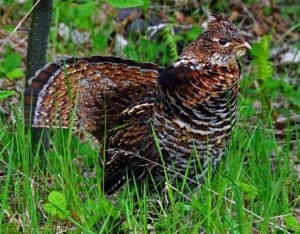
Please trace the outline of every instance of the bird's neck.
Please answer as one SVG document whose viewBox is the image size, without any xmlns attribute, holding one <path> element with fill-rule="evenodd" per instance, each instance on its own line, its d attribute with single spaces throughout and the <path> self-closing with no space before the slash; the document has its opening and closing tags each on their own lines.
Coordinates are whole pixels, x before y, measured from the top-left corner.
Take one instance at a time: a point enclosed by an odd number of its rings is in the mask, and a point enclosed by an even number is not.
<svg viewBox="0 0 300 234">
<path fill-rule="evenodd" d="M 174 100 L 185 103 L 186 102 L 192 102 L 196 104 L 199 104 L 212 98 L 217 98 L 232 92 L 237 94 L 238 90 L 238 79 L 240 75 L 240 68 L 237 60 L 236 59 L 222 65 L 222 63 L 215 63 L 211 61 L 202 62 L 196 58 L 182 56 L 180 59 L 164 72 L 160 76 L 158 82 L 160 87 L 158 92 L 160 97 Z"/>
<path fill-rule="evenodd" d="M 190 61 L 181 60 L 173 64 L 175 65 L 160 76 L 159 81 L 159 88 L 157 102 L 155 106 L 154 122 L 156 131 L 160 133 L 159 139 L 163 142 L 164 134 L 170 133 L 174 130 L 174 137 L 185 137 L 190 144 L 195 139 L 203 139 L 200 141 L 206 141 L 205 139 L 217 140 L 221 142 L 227 141 L 229 137 L 231 127 L 235 121 L 237 99 L 238 87 L 239 67 L 237 63 L 230 66 L 224 67 L 217 65 L 213 65 L 209 62 L 205 64 L 199 64 L 194 61 Z"/>
</svg>

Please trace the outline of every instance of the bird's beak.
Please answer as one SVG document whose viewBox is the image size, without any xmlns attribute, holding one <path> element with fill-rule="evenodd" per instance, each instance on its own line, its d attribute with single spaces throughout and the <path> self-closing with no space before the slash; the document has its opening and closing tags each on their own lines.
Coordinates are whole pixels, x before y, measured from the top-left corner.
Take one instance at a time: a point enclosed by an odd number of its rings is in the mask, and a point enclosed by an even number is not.
<svg viewBox="0 0 300 234">
<path fill-rule="evenodd" d="M 240 47 L 245 47 L 243 48 L 251 49 L 251 47 L 249 43 L 245 41 Z"/>
<path fill-rule="evenodd" d="M 241 48 L 245 48 L 251 50 L 251 46 L 248 42 L 244 41 L 244 43 L 239 45 L 236 47 L 234 48 L 238 49 Z"/>
<path fill-rule="evenodd" d="M 249 43 L 245 41 L 244 41 L 240 44 L 239 44 L 234 48 L 236 52 L 236 56 L 239 57 L 243 56 L 246 52 L 246 49 L 251 49 L 251 47 Z"/>
</svg>

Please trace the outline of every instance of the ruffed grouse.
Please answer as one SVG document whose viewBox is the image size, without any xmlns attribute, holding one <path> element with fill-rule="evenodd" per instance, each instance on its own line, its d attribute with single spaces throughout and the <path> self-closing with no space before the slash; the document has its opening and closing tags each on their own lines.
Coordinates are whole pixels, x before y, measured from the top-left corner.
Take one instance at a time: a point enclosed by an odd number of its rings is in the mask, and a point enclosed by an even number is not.
<svg viewBox="0 0 300 234">
<path fill-rule="evenodd" d="M 25 115 L 34 127 L 55 127 L 68 128 L 74 109 L 76 114 L 74 127 L 81 125 L 100 140 L 106 133 L 105 158 L 105 168 L 104 189 L 107 194 L 111 194 L 124 184 L 128 178 L 142 179 L 151 172 L 155 181 L 164 180 L 165 172 L 172 178 L 178 178 L 185 175 L 193 179 L 202 179 L 210 164 L 215 169 L 224 153 L 230 137 L 230 132 L 235 121 L 240 68 L 237 58 L 243 55 L 250 46 L 232 22 L 221 14 L 211 14 L 207 30 L 195 41 L 188 45 L 175 63 L 166 69 L 160 69 L 157 65 L 149 63 L 138 63 L 130 60 L 113 57 L 94 56 L 87 58 L 70 58 L 46 65 L 43 69 L 39 70 L 30 81 L 30 87 L 25 90 Z"/>
</svg>

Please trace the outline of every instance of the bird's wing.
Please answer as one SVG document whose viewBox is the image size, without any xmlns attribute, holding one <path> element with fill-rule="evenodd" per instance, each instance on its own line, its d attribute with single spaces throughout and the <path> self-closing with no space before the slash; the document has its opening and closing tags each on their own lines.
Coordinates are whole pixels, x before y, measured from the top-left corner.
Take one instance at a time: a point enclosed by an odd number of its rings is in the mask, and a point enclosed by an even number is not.
<svg viewBox="0 0 300 234">
<path fill-rule="evenodd" d="M 115 57 L 111 57 L 93 56 L 88 58 L 70 58 L 46 65 L 43 69 L 39 70 L 34 77 L 30 79 L 30 86 L 25 91 L 24 97 L 25 107 L 25 119 L 35 127 L 55 127 L 68 128 L 72 119 L 74 119 L 73 127 L 77 127 L 80 123 L 88 131 L 99 137 L 106 124 L 106 129 L 116 127 L 117 121 L 120 115 L 127 107 L 140 100 L 156 92 L 157 86 L 158 66 L 150 63 L 138 63 L 134 61 Z"/>
<path fill-rule="evenodd" d="M 158 161 L 158 157 L 157 148 L 154 143 L 152 128 L 152 120 L 154 108 L 154 104 L 156 100 L 154 96 L 153 98 L 144 99 L 128 108 L 122 113 L 122 122 L 123 126 L 115 130 L 110 136 L 105 156 L 105 166 L 104 189 L 107 194 L 111 194 L 124 184 L 127 179 L 134 177 L 138 180 L 142 179 L 155 165 Z"/>
</svg>

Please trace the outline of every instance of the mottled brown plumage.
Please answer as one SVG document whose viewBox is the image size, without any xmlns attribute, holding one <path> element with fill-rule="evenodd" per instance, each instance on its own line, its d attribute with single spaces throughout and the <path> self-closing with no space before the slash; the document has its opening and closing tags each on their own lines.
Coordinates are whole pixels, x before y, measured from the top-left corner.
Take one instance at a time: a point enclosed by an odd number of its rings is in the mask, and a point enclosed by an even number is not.
<svg viewBox="0 0 300 234">
<path fill-rule="evenodd" d="M 153 96 L 157 88 L 157 82 L 158 66 L 150 63 L 139 63 L 129 60 L 113 57 L 94 56 L 89 58 L 70 58 L 53 63 L 47 64 L 44 68 L 37 72 L 35 77 L 30 80 L 30 87 L 25 90 L 25 116 L 28 120 L 32 116 L 32 126 L 37 127 L 57 127 L 68 128 L 75 107 L 76 107 L 75 126 L 76 128 L 80 122 L 85 129 L 93 134 L 99 139 L 104 135 L 103 128 L 105 124 L 110 128 L 117 127 L 120 113 L 129 106 L 149 96 Z"/>
<path fill-rule="evenodd" d="M 240 70 L 237 58 L 245 53 L 246 49 L 250 47 L 233 23 L 222 15 L 218 14 L 212 14 L 208 26 L 208 30 L 195 41 L 188 45 L 175 63 L 162 71 L 158 66 L 148 63 L 139 63 L 114 57 L 106 57 L 96 56 L 89 58 L 72 58 L 47 65 L 32 78 L 30 87 L 25 92 L 25 115 L 34 127 L 68 127 L 75 109 L 75 127 L 81 124 L 100 140 L 106 128 L 107 142 L 101 155 L 105 155 L 105 172 L 104 185 L 106 193 L 110 194 L 117 190 L 129 178 L 134 177 L 141 179 L 151 172 L 156 182 L 164 180 L 166 171 L 171 180 L 179 178 L 188 171 L 187 175 L 193 179 L 202 179 L 210 162 L 215 170 L 224 152 L 230 138 L 230 132 L 235 121 L 238 86 L 238 78 L 240 74 Z"/>
</svg>

